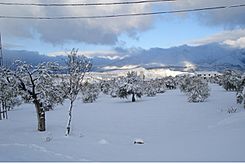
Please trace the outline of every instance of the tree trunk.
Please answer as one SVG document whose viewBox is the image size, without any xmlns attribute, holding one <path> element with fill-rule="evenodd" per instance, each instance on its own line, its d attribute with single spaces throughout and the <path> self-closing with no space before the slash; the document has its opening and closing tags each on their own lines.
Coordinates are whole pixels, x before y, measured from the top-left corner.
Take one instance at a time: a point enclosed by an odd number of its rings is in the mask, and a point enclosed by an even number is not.
<svg viewBox="0 0 245 164">
<path fill-rule="evenodd" d="M 70 134 L 71 128 L 71 123 L 72 115 L 73 101 L 71 101 L 70 104 L 69 112 L 67 125 L 66 134 L 64 135 L 68 136 Z"/>
<path fill-rule="evenodd" d="M 137 101 L 135 99 L 135 93 L 133 93 L 132 96 L 132 102 L 133 102 Z"/>
<path fill-rule="evenodd" d="M 3 100 L 2 102 L 2 116 L 4 120 L 5 118 L 5 108 Z"/>
<path fill-rule="evenodd" d="M 1 102 L 0 105 L 0 120 L 2 120 L 2 111 Z"/>
<path fill-rule="evenodd" d="M 7 110 L 6 101 L 3 101 L 2 104 L 3 113 L 3 117 L 4 119 L 8 119 L 7 114 Z"/>
<path fill-rule="evenodd" d="M 4 100 L 2 100 L 0 104 L 1 105 L 0 108 L 0 120 L 4 119 L 8 119 L 7 113 L 7 109 L 6 104 Z"/>
<path fill-rule="evenodd" d="M 33 102 L 35 105 L 36 110 L 37 114 L 38 124 L 38 131 L 44 131 L 46 130 L 45 125 L 45 111 L 43 109 L 42 105 L 38 100 L 34 100 Z"/>
</svg>

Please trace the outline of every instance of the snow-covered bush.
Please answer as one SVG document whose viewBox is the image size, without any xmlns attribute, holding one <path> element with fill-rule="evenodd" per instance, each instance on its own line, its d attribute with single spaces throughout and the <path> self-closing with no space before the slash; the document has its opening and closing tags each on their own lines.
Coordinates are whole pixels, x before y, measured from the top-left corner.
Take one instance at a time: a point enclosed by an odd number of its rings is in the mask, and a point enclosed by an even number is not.
<svg viewBox="0 0 245 164">
<path fill-rule="evenodd" d="M 111 80 L 104 80 L 100 82 L 100 86 L 102 93 L 107 94 L 105 95 L 109 95 L 114 98 L 115 97 L 117 97 L 117 89 L 118 87 L 116 83 L 117 79 L 115 78 Z"/>
<path fill-rule="evenodd" d="M 83 88 L 81 89 L 82 95 L 82 99 L 84 103 L 92 103 L 97 99 L 100 92 L 100 89 L 98 84 L 96 83 L 90 83 L 86 82 L 81 86 Z"/>
<path fill-rule="evenodd" d="M 239 92 L 238 92 L 236 96 L 237 102 L 237 103 L 241 104 L 243 101 L 243 93 Z"/>
<path fill-rule="evenodd" d="M 245 86 L 242 82 L 243 86 L 242 90 L 238 91 L 236 95 L 237 103 L 242 104 L 243 104 L 244 109 L 245 107 Z"/>
<path fill-rule="evenodd" d="M 231 70 L 226 70 L 228 71 L 225 71 L 222 77 L 222 86 L 228 91 L 236 91 L 236 97 L 237 103 L 241 104 L 243 103 L 245 109 L 245 74 L 242 75 L 240 72 Z"/>
<path fill-rule="evenodd" d="M 136 97 L 141 98 L 141 97 L 143 94 L 143 80 L 138 76 L 136 72 L 132 71 L 133 72 L 128 72 L 126 77 L 122 77 L 118 78 L 116 83 L 118 87 L 117 90 L 117 97 L 123 98 L 127 98 L 130 95 L 132 95 L 132 102 L 134 102 L 136 101 Z"/>
<path fill-rule="evenodd" d="M 166 77 L 165 80 L 166 88 L 171 90 L 172 89 L 176 89 L 177 84 L 176 83 L 175 79 L 173 77 L 169 76 L 170 77 Z"/>
<path fill-rule="evenodd" d="M 232 70 L 228 70 L 224 72 L 222 78 L 222 86 L 223 86 L 225 90 L 230 91 L 238 91 L 239 85 L 241 84 L 239 84 L 241 81 L 241 77 L 240 73 L 237 72 Z"/>
<path fill-rule="evenodd" d="M 222 76 L 220 75 L 216 75 L 216 76 L 208 78 L 208 80 L 210 83 L 222 85 Z"/>
<path fill-rule="evenodd" d="M 189 86 L 191 85 L 192 77 L 188 76 L 190 75 L 186 75 L 184 76 L 183 76 L 181 80 L 179 82 L 179 87 L 180 91 L 185 93 L 189 91 Z"/>
<path fill-rule="evenodd" d="M 166 91 L 166 86 L 165 81 L 162 77 L 162 79 L 155 79 L 154 82 L 155 85 L 154 86 L 157 94 L 158 93 L 165 93 Z"/>
<path fill-rule="evenodd" d="M 145 81 L 143 84 L 143 93 L 148 96 L 151 97 L 155 96 L 157 92 L 156 91 L 156 81 L 155 80 L 151 80 L 149 81 Z"/>
<path fill-rule="evenodd" d="M 199 77 L 195 77 L 185 76 L 181 82 L 179 86 L 181 91 L 187 94 L 189 103 L 190 102 L 202 102 L 206 99 L 207 99 L 210 94 L 209 95 L 209 91 L 208 82 Z"/>
<path fill-rule="evenodd" d="M 227 109 L 227 113 L 231 114 L 234 113 L 238 112 L 237 108 L 233 107 Z"/>
<path fill-rule="evenodd" d="M 103 93 L 107 95 L 109 94 L 110 88 L 111 85 L 110 80 L 104 80 L 100 82 L 100 88 L 102 92 Z"/>
<path fill-rule="evenodd" d="M 209 97 L 210 93 L 209 95 L 209 90 L 208 83 L 205 81 L 201 79 L 196 77 L 197 78 L 193 78 L 191 82 L 191 85 L 187 87 L 188 89 L 187 88 L 188 101 L 191 102 L 202 102 Z"/>
</svg>

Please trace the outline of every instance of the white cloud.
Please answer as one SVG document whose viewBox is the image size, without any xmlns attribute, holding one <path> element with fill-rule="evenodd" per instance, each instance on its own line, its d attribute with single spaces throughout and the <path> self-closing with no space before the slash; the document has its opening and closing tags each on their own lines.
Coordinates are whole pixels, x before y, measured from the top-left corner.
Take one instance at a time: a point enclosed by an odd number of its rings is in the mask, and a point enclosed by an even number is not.
<svg viewBox="0 0 245 164">
<path fill-rule="evenodd" d="M 205 38 L 200 39 L 189 42 L 189 44 L 194 45 L 202 45 L 212 43 L 219 43 L 228 45 L 233 47 L 240 48 L 245 48 L 245 29 L 238 29 L 236 30 L 231 30 L 225 31 L 209 36 Z"/>
<path fill-rule="evenodd" d="M 224 44 L 226 44 L 232 47 L 237 48 L 245 48 L 245 37 L 242 37 L 236 40 L 228 40 L 224 41 Z"/>
<path fill-rule="evenodd" d="M 185 67 L 184 71 L 195 70 L 196 70 L 197 66 L 196 68 L 196 65 L 188 61 L 184 61 L 182 62 L 183 64 L 186 68 Z"/>
<path fill-rule="evenodd" d="M 237 8 L 228 8 L 217 10 L 202 11 L 198 12 L 193 12 L 190 14 L 181 14 L 184 15 L 194 15 L 198 16 L 199 22 L 206 25 L 213 26 L 224 26 L 225 28 L 244 27 L 245 27 L 245 18 L 244 20 L 245 11 L 244 7 L 241 7 Z M 245 0 L 194 0 L 181 0 L 176 3 L 171 3 L 171 7 L 175 9 L 180 9 L 201 8 L 206 7 L 223 6 L 229 6 L 233 5 L 244 4 Z"/>
<path fill-rule="evenodd" d="M 54 44 L 63 44 L 70 41 L 82 42 L 92 44 L 115 44 L 118 40 L 118 36 L 124 33 L 130 36 L 137 35 L 137 32 L 146 30 L 151 27 L 152 16 L 147 17 L 129 17 L 109 19 L 96 19 L 66 20 L 17 20 L 1 19 L 0 24 L 0 30 L 5 36 L 16 37 L 27 37 L 32 38 L 36 32 L 40 38 L 46 42 Z M 1 15 L 30 16 L 82 16 L 105 15 L 128 13 L 146 12 L 151 10 L 151 4 L 142 4 L 138 5 L 128 5 L 106 6 L 101 6 L 71 7 L 46 7 L 24 6 L 0 6 Z M 61 0 L 56 3 L 71 3 L 71 0 Z M 102 0 L 93 0 L 93 3 L 102 2 Z M 36 3 L 46 3 L 41 0 L 37 0 Z M 88 1 L 82 0 L 79 3 L 88 3 Z"/>
<path fill-rule="evenodd" d="M 87 43 L 90 44 L 96 44 L 113 45 L 118 43 L 118 37 L 122 34 L 126 34 L 134 39 L 141 32 L 147 30 L 153 26 L 153 16 L 141 17 L 129 17 L 105 19 L 96 19 L 66 20 L 29 20 L 1 19 L 0 24 L 0 30 L 6 37 L 29 38 L 40 37 L 41 40 L 55 45 L 60 44 L 69 43 L 70 41 Z M 196 8 L 240 4 L 245 3 L 245 0 L 224 0 L 220 1 L 208 0 L 181 0 L 170 3 L 166 3 L 127 5 L 108 6 L 72 7 L 46 7 L 24 6 L 0 6 L 1 15 L 18 16 L 82 16 L 105 15 L 131 13 L 135 13 L 148 12 L 152 11 L 153 5 L 156 5 L 154 7 L 164 11 L 169 10 L 169 5 L 171 9 L 183 9 Z M 245 13 L 244 7 L 227 9 L 198 12 L 193 12 L 189 15 L 197 15 L 200 22 L 206 25 L 219 26 L 223 26 L 227 28 L 245 27 L 245 21 L 244 17 Z M 56 3 L 71 3 L 71 0 L 56 0 Z M 36 0 L 35 3 L 51 3 L 47 0 Z M 92 3 L 101 2 L 106 2 L 103 0 L 93 0 Z M 23 0 L 12 0 L 12 2 L 27 2 Z M 88 0 L 80 0 L 79 3 L 88 3 Z M 109 2 L 116 2 L 113 0 L 106 0 Z M 119 2 L 125 0 L 116 0 Z M 175 14 L 178 16 L 181 14 Z"/>
<path fill-rule="evenodd" d="M 113 60 L 118 59 L 122 59 L 128 56 L 123 54 L 119 52 L 118 52 L 115 50 L 97 50 L 95 51 L 78 51 L 78 55 L 83 55 L 87 57 L 91 57 L 89 58 L 95 57 L 107 59 Z M 63 56 L 68 55 L 66 54 L 70 52 L 62 51 L 55 51 L 57 52 L 52 52 L 48 53 L 48 56 Z"/>
</svg>

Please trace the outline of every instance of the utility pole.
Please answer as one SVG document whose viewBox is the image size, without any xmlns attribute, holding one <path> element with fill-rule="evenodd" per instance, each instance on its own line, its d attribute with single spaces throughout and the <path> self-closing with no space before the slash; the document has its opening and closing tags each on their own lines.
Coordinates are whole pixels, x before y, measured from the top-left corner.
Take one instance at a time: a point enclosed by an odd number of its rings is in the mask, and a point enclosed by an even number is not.
<svg viewBox="0 0 245 164">
<path fill-rule="evenodd" d="M 3 50 L 2 46 L 1 37 L 1 32 L 0 35 L 0 67 L 3 67 L 3 51 L 2 48 Z"/>
</svg>

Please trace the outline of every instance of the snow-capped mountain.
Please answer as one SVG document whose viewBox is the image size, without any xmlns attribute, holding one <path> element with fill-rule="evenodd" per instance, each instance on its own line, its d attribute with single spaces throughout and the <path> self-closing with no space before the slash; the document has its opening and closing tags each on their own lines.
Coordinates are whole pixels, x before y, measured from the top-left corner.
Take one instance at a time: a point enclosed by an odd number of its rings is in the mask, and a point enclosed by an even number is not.
<svg viewBox="0 0 245 164">
<path fill-rule="evenodd" d="M 185 45 L 179 47 L 175 47 L 166 49 L 158 48 L 154 48 L 147 50 L 140 50 L 135 54 L 130 55 L 127 57 L 117 62 L 117 66 L 132 65 L 139 65 L 145 67 L 145 68 L 150 67 L 165 67 L 172 66 L 178 67 L 178 66 L 182 67 L 195 66 L 193 67 L 212 69 L 220 69 L 228 67 L 233 67 L 239 69 L 245 69 L 245 49 L 237 49 L 229 47 L 224 45 L 216 44 L 210 44 L 206 45 L 193 47 Z"/>
<path fill-rule="evenodd" d="M 216 44 L 207 44 L 209 45 L 193 46 L 184 45 L 182 46 L 169 48 L 165 49 L 161 48 L 152 48 L 148 50 L 142 49 L 118 49 L 114 50 L 119 52 L 117 53 L 126 57 L 123 58 L 109 59 L 110 58 L 92 57 L 91 59 L 93 63 L 93 70 L 96 71 L 120 70 L 124 69 L 125 70 L 137 67 L 150 68 L 155 68 L 162 67 L 176 69 L 184 69 L 189 68 L 193 69 L 216 70 L 222 70 L 226 68 L 230 68 L 242 70 L 245 70 L 245 49 L 232 48 L 226 45 Z M 56 61 L 60 63 L 64 62 L 65 56 L 58 56 L 52 57 L 45 55 L 41 55 L 36 52 L 13 50 L 4 50 L 5 58 L 5 63 L 9 65 L 13 61 L 17 59 L 24 60 L 30 63 L 36 64 L 39 62 L 52 61 Z"/>
</svg>

